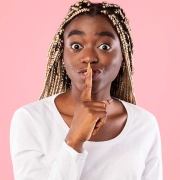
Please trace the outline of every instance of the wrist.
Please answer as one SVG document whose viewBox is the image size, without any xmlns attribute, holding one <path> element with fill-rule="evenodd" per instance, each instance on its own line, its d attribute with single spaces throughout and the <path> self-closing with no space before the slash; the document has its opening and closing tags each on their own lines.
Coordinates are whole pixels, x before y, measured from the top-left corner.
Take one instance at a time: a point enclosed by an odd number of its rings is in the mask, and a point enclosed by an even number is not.
<svg viewBox="0 0 180 180">
<path fill-rule="evenodd" d="M 82 153 L 83 149 L 83 142 L 79 142 L 68 138 L 67 136 L 65 140 L 65 141 L 68 146 L 69 146 L 79 153 Z"/>
</svg>

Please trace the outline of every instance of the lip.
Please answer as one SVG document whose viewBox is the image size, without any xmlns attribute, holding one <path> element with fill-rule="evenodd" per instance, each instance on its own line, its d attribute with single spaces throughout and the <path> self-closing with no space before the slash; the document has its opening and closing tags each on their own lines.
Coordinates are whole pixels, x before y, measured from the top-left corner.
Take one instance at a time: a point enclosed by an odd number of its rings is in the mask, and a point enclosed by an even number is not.
<svg viewBox="0 0 180 180">
<path fill-rule="evenodd" d="M 98 79 L 96 78 L 101 74 L 102 70 L 101 69 L 92 67 L 92 80 Z M 86 74 L 83 74 L 87 72 L 87 68 L 83 68 L 77 71 L 81 78 L 81 79 L 85 80 L 86 78 Z"/>
<path fill-rule="evenodd" d="M 90 67 L 92 68 L 92 72 L 96 72 L 101 73 L 103 71 L 101 69 L 97 68 Z M 87 68 L 83 68 L 77 71 L 79 73 L 83 73 L 87 72 Z"/>
</svg>

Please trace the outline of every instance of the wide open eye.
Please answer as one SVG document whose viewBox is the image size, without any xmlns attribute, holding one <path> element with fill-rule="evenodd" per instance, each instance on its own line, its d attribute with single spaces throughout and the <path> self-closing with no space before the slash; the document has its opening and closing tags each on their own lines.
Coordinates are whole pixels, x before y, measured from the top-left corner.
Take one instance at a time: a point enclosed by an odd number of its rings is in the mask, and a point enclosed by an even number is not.
<svg viewBox="0 0 180 180">
<path fill-rule="evenodd" d="M 111 48 L 110 45 L 106 44 L 102 44 L 98 47 L 101 49 L 106 51 L 110 49 Z"/>
<path fill-rule="evenodd" d="M 71 46 L 72 49 L 77 50 L 84 48 L 78 43 L 72 43 Z"/>
</svg>

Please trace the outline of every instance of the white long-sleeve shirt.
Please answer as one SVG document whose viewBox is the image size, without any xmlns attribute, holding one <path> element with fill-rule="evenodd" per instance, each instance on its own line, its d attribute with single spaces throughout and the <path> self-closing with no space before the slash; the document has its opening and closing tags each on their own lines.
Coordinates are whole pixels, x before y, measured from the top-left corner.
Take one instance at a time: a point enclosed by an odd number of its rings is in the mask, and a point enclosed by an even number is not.
<svg viewBox="0 0 180 180">
<path fill-rule="evenodd" d="M 66 144 L 64 140 L 69 130 L 69 128 L 62 118 L 55 105 L 54 100 L 57 95 L 53 95 L 53 96 L 31 103 L 20 108 L 14 113 L 11 124 L 10 133 L 10 147 L 14 173 L 15 180 L 162 180 L 162 165 L 161 142 L 158 125 L 156 119 L 152 114 L 138 106 L 122 101 L 121 101 L 126 109 L 128 116 L 125 126 L 121 133 L 113 139 L 106 141 L 96 142 L 88 141 L 84 143 L 83 147 L 84 149 L 82 153 L 77 152 Z"/>
</svg>

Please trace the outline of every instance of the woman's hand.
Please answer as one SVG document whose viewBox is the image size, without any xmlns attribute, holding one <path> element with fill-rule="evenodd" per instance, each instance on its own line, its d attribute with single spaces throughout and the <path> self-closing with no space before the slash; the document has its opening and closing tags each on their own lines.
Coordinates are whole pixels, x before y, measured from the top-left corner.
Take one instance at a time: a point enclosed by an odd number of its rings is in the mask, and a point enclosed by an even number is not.
<svg viewBox="0 0 180 180">
<path fill-rule="evenodd" d="M 75 111 L 71 124 L 70 129 L 65 140 L 67 144 L 76 150 L 76 151 L 81 152 L 82 150 L 83 143 L 91 138 L 92 134 L 95 135 L 99 129 L 105 122 L 107 117 L 107 113 L 106 109 L 107 105 L 111 102 L 107 101 L 99 102 L 95 101 L 91 101 L 92 78 L 92 69 L 90 68 L 90 64 L 88 64 L 88 67 L 87 74 L 85 82 L 85 86 L 80 98 L 80 101 L 77 103 Z"/>
</svg>

